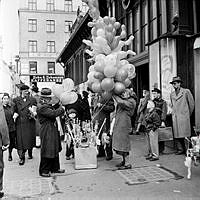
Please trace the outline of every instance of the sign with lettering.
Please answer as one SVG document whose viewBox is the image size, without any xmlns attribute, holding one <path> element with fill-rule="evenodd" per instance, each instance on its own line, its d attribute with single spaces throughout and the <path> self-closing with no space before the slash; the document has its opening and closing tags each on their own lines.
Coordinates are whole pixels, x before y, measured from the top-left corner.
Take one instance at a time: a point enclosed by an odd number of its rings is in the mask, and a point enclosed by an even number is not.
<svg viewBox="0 0 200 200">
<path fill-rule="evenodd" d="M 62 83 L 64 76 L 60 75 L 32 75 L 31 78 L 31 82 L 58 82 Z"/>
</svg>

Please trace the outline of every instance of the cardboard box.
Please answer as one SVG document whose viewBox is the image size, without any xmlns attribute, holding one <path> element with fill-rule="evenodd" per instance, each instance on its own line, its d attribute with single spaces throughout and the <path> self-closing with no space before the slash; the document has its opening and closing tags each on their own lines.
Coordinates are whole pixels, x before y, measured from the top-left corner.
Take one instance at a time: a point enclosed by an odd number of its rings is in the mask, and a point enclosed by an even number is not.
<svg viewBox="0 0 200 200">
<path fill-rule="evenodd" d="M 74 148 L 75 154 L 75 169 L 90 169 L 97 168 L 97 153 L 96 148 L 91 146 L 92 147 L 80 147 L 76 148 L 76 147 Z"/>
</svg>

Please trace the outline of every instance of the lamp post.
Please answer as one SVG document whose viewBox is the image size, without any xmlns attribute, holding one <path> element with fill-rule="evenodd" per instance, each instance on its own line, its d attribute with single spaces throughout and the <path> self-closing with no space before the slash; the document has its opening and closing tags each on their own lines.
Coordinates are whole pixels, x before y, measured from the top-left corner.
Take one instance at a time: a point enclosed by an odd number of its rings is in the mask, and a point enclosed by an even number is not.
<svg viewBox="0 0 200 200">
<path fill-rule="evenodd" d="M 20 56 L 18 55 L 15 56 L 16 68 L 16 72 L 18 75 L 19 71 L 19 66 Z"/>
</svg>

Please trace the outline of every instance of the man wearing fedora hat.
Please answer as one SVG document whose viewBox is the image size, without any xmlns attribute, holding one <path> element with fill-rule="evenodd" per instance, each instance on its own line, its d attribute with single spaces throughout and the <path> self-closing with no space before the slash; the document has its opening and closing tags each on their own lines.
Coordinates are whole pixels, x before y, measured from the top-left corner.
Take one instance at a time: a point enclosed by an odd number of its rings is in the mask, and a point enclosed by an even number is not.
<svg viewBox="0 0 200 200">
<path fill-rule="evenodd" d="M 13 99 L 14 107 L 14 112 L 15 112 L 13 117 L 16 124 L 17 147 L 19 158 L 20 158 L 19 165 L 23 165 L 25 162 L 25 153 L 27 149 L 28 151 L 28 158 L 30 159 L 34 158 L 32 156 L 32 150 L 34 146 L 35 148 L 35 138 L 36 140 L 35 131 L 35 121 L 36 109 L 37 103 L 35 98 L 30 96 L 29 90 L 29 86 L 25 85 L 20 86 L 20 91 L 21 95 Z"/>
<path fill-rule="evenodd" d="M 186 153 L 185 141 L 184 140 L 185 137 L 189 137 L 191 136 L 191 132 L 190 117 L 194 109 L 194 100 L 192 95 L 189 89 L 182 88 L 181 85 L 182 81 L 180 77 L 176 76 L 177 77 L 173 77 L 172 81 L 169 83 L 173 85 L 174 91 L 170 94 L 170 98 L 172 107 L 172 117 L 173 127 L 174 137 L 177 144 L 180 143 L 182 148 L 180 151 L 178 148 L 178 144 L 177 147 L 177 155 L 184 154 Z"/>
<path fill-rule="evenodd" d="M 56 122 L 56 117 L 60 116 L 60 115 L 64 114 L 64 110 L 58 101 L 53 107 L 52 102 L 52 98 L 53 96 L 50 88 L 43 88 L 39 94 L 40 98 L 40 104 L 37 109 L 37 115 L 41 126 L 40 130 L 41 146 L 41 158 L 40 162 L 39 171 L 40 176 L 45 177 L 50 177 L 52 172 L 53 173 L 63 173 L 66 171 L 60 169 L 59 154 L 61 150 L 61 145 L 60 136 L 58 130 L 59 129 L 55 126 Z"/>
</svg>

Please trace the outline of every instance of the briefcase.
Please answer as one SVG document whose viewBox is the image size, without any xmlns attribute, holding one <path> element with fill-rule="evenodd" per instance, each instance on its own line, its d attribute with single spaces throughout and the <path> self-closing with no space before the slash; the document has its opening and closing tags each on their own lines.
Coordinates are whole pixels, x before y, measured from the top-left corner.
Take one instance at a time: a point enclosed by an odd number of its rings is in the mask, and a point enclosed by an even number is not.
<svg viewBox="0 0 200 200">
<path fill-rule="evenodd" d="M 158 141 L 166 141 L 173 140 L 173 132 L 172 127 L 161 127 L 157 129 L 158 133 Z"/>
<path fill-rule="evenodd" d="M 89 146 L 87 147 L 74 147 L 75 155 L 75 169 L 88 169 L 97 168 L 97 151 L 95 147 L 93 146 Z"/>
</svg>

